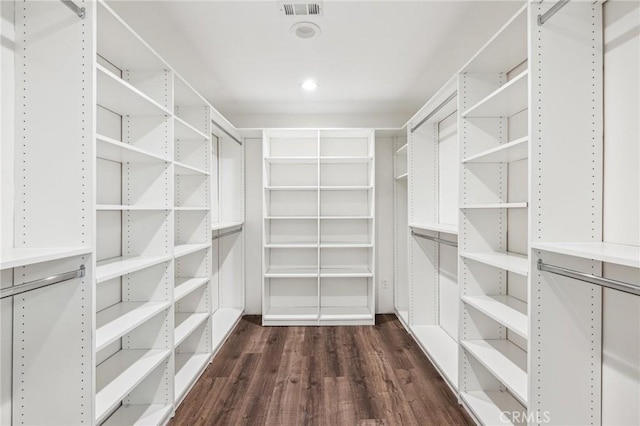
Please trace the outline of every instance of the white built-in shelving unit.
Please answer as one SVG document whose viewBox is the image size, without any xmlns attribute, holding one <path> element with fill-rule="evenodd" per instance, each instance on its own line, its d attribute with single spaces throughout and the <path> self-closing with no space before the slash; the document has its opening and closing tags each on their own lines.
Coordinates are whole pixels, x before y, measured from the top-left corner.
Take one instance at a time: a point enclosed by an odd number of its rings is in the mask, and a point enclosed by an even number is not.
<svg viewBox="0 0 640 426">
<path fill-rule="evenodd" d="M 445 378 L 450 387 L 455 390 L 458 386 L 458 330 L 459 300 L 457 276 L 457 243 L 458 213 L 457 204 L 459 163 L 458 156 L 458 119 L 457 114 L 456 79 L 453 78 L 434 96 L 408 124 L 409 142 L 409 168 L 408 226 L 404 232 L 408 235 L 407 248 L 407 257 L 409 297 L 409 330 L 424 351 Z"/>
<path fill-rule="evenodd" d="M 28 2 L 12 4 L 15 21 L 15 75 L 3 76 L 3 84 L 16 84 L 16 117 L 11 127 L 16 132 L 15 145 L 2 151 L 14 153 L 1 164 L 16 171 L 14 190 L 2 193 L 3 213 L 11 208 L 12 221 L 2 219 L 2 305 L 1 424 L 165 424 L 244 312 L 244 240 L 240 231 L 229 237 L 222 233 L 228 226 L 241 230 L 244 222 L 244 153 L 238 132 L 103 1 L 83 3 L 86 17 L 77 17 L 61 2 Z M 21 288 L 38 289 L 20 293 Z M 9 11 L 3 3 L 3 16 Z"/>
<path fill-rule="evenodd" d="M 408 252 L 409 314 L 408 329 L 480 424 L 533 423 L 551 414 L 553 423 L 597 424 L 607 385 L 601 378 L 602 288 L 580 282 L 579 273 L 611 276 L 607 285 L 619 292 L 638 294 L 633 273 L 640 266 L 638 245 L 602 242 L 602 77 L 601 4 L 570 3 L 559 8 L 547 24 L 538 25 L 537 18 L 552 7 L 543 3 L 526 3 L 408 124 L 408 230 L 396 226 L 396 257 L 402 259 L 402 238 L 410 231 Z M 402 273 L 403 264 L 396 263 L 396 312 L 403 322 Z M 404 200 L 396 196 L 396 212 L 402 212 Z M 572 379 L 562 378 L 556 373 L 567 369 Z M 627 315 L 633 316 L 633 308 L 625 301 Z M 505 419 L 504 411 L 521 413 Z M 628 222 L 631 215 L 621 214 L 620 220 Z M 619 383 L 611 373 L 608 383 Z M 560 28 L 572 28 L 570 37 Z M 575 275 L 562 278 L 563 270 Z M 609 419 L 625 417 L 609 413 Z"/>
<path fill-rule="evenodd" d="M 312 325 L 373 324 L 375 311 L 374 195 L 374 138 L 372 130 L 269 130 L 264 132 L 263 211 L 264 220 L 263 245 L 263 325 Z"/>
</svg>

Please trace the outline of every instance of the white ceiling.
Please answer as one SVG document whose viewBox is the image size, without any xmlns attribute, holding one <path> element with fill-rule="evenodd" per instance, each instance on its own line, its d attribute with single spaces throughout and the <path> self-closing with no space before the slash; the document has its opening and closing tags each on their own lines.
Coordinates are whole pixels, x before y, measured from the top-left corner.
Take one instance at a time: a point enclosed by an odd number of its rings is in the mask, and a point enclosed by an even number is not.
<svg viewBox="0 0 640 426">
<path fill-rule="evenodd" d="M 322 15 L 311 19 L 281 16 L 277 0 L 237 1 L 129 1 L 120 0 L 109 2 L 115 10 L 225 116 L 237 127 L 400 127 L 456 72 L 521 5 L 521 1 L 347 1 L 324 0 Z M 289 32 L 291 25 L 302 20 L 313 21 L 321 27 L 322 35 L 310 40 L 295 39 Z M 311 77 L 316 79 L 320 86 L 314 93 L 304 92 L 299 85 L 302 80 Z"/>
</svg>

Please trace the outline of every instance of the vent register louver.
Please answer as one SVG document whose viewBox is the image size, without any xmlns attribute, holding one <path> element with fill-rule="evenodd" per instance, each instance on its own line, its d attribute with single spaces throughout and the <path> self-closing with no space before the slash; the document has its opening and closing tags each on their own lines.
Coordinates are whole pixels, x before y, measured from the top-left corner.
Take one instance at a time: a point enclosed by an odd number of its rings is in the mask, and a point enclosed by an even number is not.
<svg viewBox="0 0 640 426">
<path fill-rule="evenodd" d="M 322 7 L 320 2 L 308 3 L 290 3 L 280 2 L 280 10 L 284 16 L 317 16 L 321 14 Z"/>
</svg>

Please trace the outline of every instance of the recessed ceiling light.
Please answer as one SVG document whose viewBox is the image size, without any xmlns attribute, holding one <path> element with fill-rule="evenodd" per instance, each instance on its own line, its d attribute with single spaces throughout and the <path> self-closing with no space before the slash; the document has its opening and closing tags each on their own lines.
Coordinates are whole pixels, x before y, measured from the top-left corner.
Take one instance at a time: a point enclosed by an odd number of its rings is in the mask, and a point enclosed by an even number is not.
<svg viewBox="0 0 640 426">
<path fill-rule="evenodd" d="M 321 29 L 318 25 L 311 22 L 300 22 L 293 24 L 289 32 L 294 36 L 301 39 L 310 39 L 315 37 L 321 33 Z"/>
<path fill-rule="evenodd" d="M 318 86 L 317 82 L 312 79 L 306 79 L 301 85 L 302 88 L 307 91 L 312 91 L 316 90 Z"/>
</svg>

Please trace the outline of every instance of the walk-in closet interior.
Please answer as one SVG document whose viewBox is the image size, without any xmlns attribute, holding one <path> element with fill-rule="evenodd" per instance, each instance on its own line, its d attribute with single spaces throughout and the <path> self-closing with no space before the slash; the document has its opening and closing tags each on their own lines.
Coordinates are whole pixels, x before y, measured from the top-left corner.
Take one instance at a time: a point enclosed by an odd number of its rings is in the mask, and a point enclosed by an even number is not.
<svg viewBox="0 0 640 426">
<path fill-rule="evenodd" d="M 323 0 L 318 2 L 255 1 L 7 0 L 0 1 L 0 132 L 0 425 L 166 425 L 176 421 L 181 405 L 207 406 L 220 387 L 206 374 L 251 315 L 259 327 L 292 330 L 334 329 L 339 343 L 342 330 L 381 327 L 378 314 L 393 314 L 397 329 L 437 373 L 419 380 L 441 381 L 449 404 L 478 425 L 640 425 L 640 0 L 416 1 L 412 2 Z M 382 369 L 371 372 L 394 398 L 399 390 Z M 321 365 L 337 352 L 308 343 Z M 237 424 L 271 424 L 264 419 L 247 417 Z M 408 371 L 399 350 L 393 368 Z M 198 416 L 181 424 L 212 424 Z M 282 380 L 298 383 L 299 370 Z M 407 374 L 406 383 L 423 393 Z M 368 352 L 381 353 L 371 342 Z"/>
</svg>

